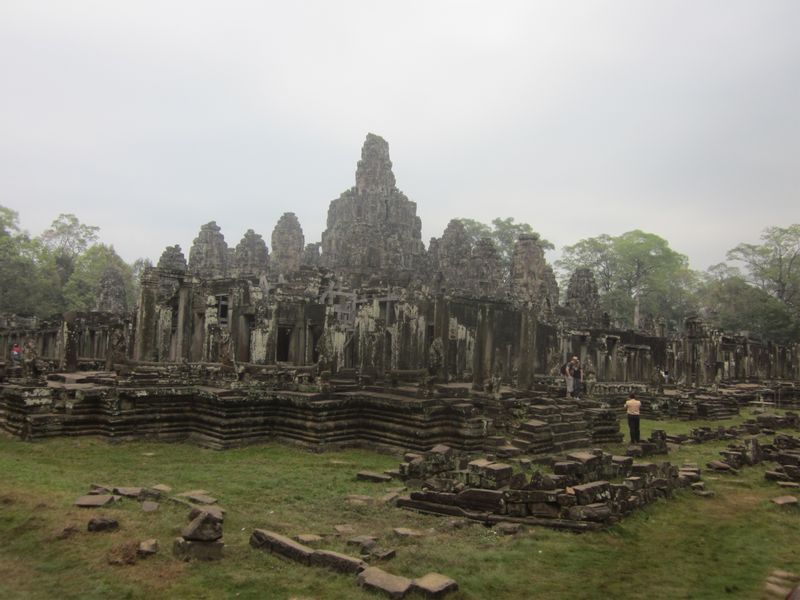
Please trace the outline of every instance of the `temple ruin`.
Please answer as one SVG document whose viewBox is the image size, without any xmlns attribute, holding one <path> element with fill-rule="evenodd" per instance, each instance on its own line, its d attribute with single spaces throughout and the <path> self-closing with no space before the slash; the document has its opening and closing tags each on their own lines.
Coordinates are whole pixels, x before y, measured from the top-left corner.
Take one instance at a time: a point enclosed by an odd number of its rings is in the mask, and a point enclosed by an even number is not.
<svg viewBox="0 0 800 600">
<path fill-rule="evenodd" d="M 490 239 L 472 242 L 459 220 L 450 221 L 441 237 L 423 245 L 417 207 L 396 185 L 387 142 L 369 133 L 356 166 L 355 185 L 331 202 L 320 243 L 307 243 L 299 220 L 291 211 L 282 215 L 268 239 L 251 229 L 232 247 L 214 221 L 201 226 L 187 257 L 179 246 L 166 247 L 156 266 L 144 271 L 137 307 L 130 313 L 113 274 L 104 275 L 95 313 L 62 315 L 48 320 L 0 317 L 0 348 L 16 342 L 29 346 L 22 366 L 3 364 L 0 397 L 0 427 L 27 440 L 56 435 L 100 435 L 115 439 L 191 440 L 217 449 L 278 438 L 316 448 L 344 445 L 365 445 L 423 451 L 442 443 L 462 451 L 493 449 L 500 454 L 561 452 L 619 438 L 615 411 L 633 388 L 646 398 L 645 413 L 725 415 L 745 402 L 777 398 L 796 404 L 800 345 L 786 347 L 745 335 L 714 331 L 695 318 L 687 320 L 683 334 L 672 334 L 656 319 L 644 330 L 616 330 L 599 311 L 597 284 L 588 268 L 573 272 L 562 304 L 555 274 L 536 235 L 518 238 L 508 268 Z M 558 367 L 573 354 L 586 366 L 589 398 L 565 401 Z M 653 382 L 657 367 L 669 371 L 671 382 Z"/>
</svg>

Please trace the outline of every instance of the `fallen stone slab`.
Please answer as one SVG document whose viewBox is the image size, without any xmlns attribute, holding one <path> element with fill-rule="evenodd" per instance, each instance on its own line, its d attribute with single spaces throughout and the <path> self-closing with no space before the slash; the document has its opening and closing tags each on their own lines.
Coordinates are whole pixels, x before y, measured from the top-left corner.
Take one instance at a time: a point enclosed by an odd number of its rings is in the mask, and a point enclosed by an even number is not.
<svg viewBox="0 0 800 600">
<path fill-rule="evenodd" d="M 225 545 L 221 540 L 210 542 L 191 541 L 180 537 L 174 540 L 173 547 L 173 555 L 177 558 L 184 561 L 197 560 L 206 560 L 210 561 L 222 559 Z"/>
<path fill-rule="evenodd" d="M 293 540 L 286 536 L 268 530 L 260 529 L 255 529 L 251 535 L 249 542 L 251 547 L 271 552 L 309 566 L 311 556 L 314 552 L 313 549 Z"/>
<path fill-rule="evenodd" d="M 140 542 L 137 552 L 138 556 L 145 557 L 153 555 L 157 553 L 159 545 L 157 539 L 148 539 Z"/>
<path fill-rule="evenodd" d="M 373 560 L 382 561 L 387 561 L 392 559 L 396 557 L 396 549 L 386 549 L 374 547 L 369 550 L 369 558 Z"/>
<path fill-rule="evenodd" d="M 402 599 L 411 589 L 412 583 L 410 579 L 400 576 L 390 574 L 377 567 L 368 567 L 358 575 L 358 584 L 366 589 L 375 590 L 383 593 L 394 599 Z"/>
<path fill-rule="evenodd" d="M 693 489 L 693 494 L 700 497 L 711 498 L 715 496 L 715 495 L 714 491 L 699 489 L 695 489 L 694 491 Z"/>
<path fill-rule="evenodd" d="M 789 489 L 793 489 L 800 488 L 800 483 L 788 481 L 778 481 L 777 483 L 779 487 Z"/>
<path fill-rule="evenodd" d="M 399 496 L 398 492 L 389 492 L 379 499 L 380 504 L 394 504 Z"/>
<path fill-rule="evenodd" d="M 124 497 L 133 498 L 138 498 L 142 491 L 142 487 L 113 487 L 113 493 Z"/>
<path fill-rule="evenodd" d="M 499 533 L 503 535 L 515 535 L 521 532 L 523 528 L 522 524 L 519 523 L 501 522 L 495 525 L 495 530 Z"/>
<path fill-rule="evenodd" d="M 412 580 L 412 590 L 420 593 L 427 598 L 436 599 L 442 598 L 447 594 L 458 590 L 458 586 L 457 582 L 450 578 L 440 574 L 431 572 L 422 577 Z"/>
<path fill-rule="evenodd" d="M 172 487 L 168 485 L 164 484 L 155 484 L 157 485 L 150 486 L 149 490 L 150 489 L 157 491 L 163 494 L 167 494 L 171 492 L 172 491 Z"/>
<path fill-rule="evenodd" d="M 785 495 L 787 496 L 783 496 L 772 498 L 771 501 L 775 504 L 779 506 L 794 506 L 798 505 L 798 498 L 790 495 Z"/>
<path fill-rule="evenodd" d="M 75 506 L 83 508 L 92 508 L 104 506 L 114 501 L 115 496 L 108 494 L 92 494 L 80 497 L 74 502 Z"/>
<path fill-rule="evenodd" d="M 375 472 L 371 471 L 359 471 L 356 476 L 356 480 L 363 481 L 379 483 L 388 483 L 392 481 L 392 477 L 388 475 Z"/>
<path fill-rule="evenodd" d="M 350 574 L 357 574 L 367 568 L 367 564 L 361 559 L 337 552 L 328 550 L 314 550 L 310 558 L 310 565 L 329 568 L 341 573 Z"/>
<path fill-rule="evenodd" d="M 374 498 L 370 496 L 358 494 L 351 494 L 346 496 L 346 501 L 349 505 L 354 506 L 364 506 L 372 504 L 374 502 Z"/>
<path fill-rule="evenodd" d="M 89 532 L 111 531 L 117 530 L 119 527 L 119 522 L 115 519 L 102 517 L 91 518 L 88 523 L 87 528 Z"/>
<path fill-rule="evenodd" d="M 109 495 L 113 493 L 113 486 L 102 484 L 90 484 L 90 494 L 109 494 Z"/>
<path fill-rule="evenodd" d="M 143 501 L 141 507 L 144 512 L 154 512 L 158 510 L 160 506 L 159 503 L 152 501 Z"/>
<path fill-rule="evenodd" d="M 54 539 L 61 540 L 68 539 L 79 532 L 79 528 L 74 525 L 68 525 L 54 534 Z"/>
<path fill-rule="evenodd" d="M 350 524 L 340 524 L 334 526 L 334 530 L 336 531 L 337 535 L 344 536 L 351 535 L 355 534 L 355 528 Z"/>
<path fill-rule="evenodd" d="M 221 538 L 223 534 L 221 521 L 204 511 L 201 511 L 181 532 L 181 536 L 185 539 L 191 541 L 212 542 Z"/>
<path fill-rule="evenodd" d="M 792 592 L 792 589 L 787 587 L 781 586 L 771 582 L 767 581 L 765 584 L 764 589 L 765 592 L 773 596 L 782 600 L 787 599 Z"/>
<path fill-rule="evenodd" d="M 108 564 L 117 566 L 132 565 L 136 563 L 137 557 L 138 542 L 133 541 L 129 541 L 113 548 L 108 552 L 106 558 Z"/>
<path fill-rule="evenodd" d="M 403 527 L 393 528 L 393 533 L 397 536 L 401 538 L 406 538 L 419 537 L 423 536 L 423 533 L 413 529 Z"/>
</svg>

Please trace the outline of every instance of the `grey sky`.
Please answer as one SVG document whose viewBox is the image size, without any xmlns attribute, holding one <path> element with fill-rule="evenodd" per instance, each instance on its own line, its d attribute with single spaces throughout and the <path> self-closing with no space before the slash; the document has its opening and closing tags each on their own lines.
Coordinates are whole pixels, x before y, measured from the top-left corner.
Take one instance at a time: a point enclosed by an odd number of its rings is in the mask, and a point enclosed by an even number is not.
<svg viewBox="0 0 800 600">
<path fill-rule="evenodd" d="M 800 3 L 794 1 L 436 2 L 169 2 L 3 0 L 0 4 L 0 203 L 19 211 L 22 227 L 38 235 L 61 212 L 74 212 L 83 222 L 101 226 L 101 241 L 112 244 L 128 262 L 142 255 L 156 260 L 165 246 L 179 243 L 186 254 L 201 224 L 215 219 L 232 247 L 250 227 L 267 239 L 282 212 L 296 212 L 309 242 L 320 240 L 329 202 L 354 184 L 355 167 L 366 132 L 378 133 L 389 142 L 398 186 L 417 204 L 425 242 L 441 233 L 452 216 L 488 221 L 500 215 L 528 223 L 558 247 L 603 233 L 615 235 L 638 228 L 663 236 L 699 270 L 724 259 L 725 252 L 741 241 L 757 241 L 763 227 L 800 222 Z"/>
</svg>

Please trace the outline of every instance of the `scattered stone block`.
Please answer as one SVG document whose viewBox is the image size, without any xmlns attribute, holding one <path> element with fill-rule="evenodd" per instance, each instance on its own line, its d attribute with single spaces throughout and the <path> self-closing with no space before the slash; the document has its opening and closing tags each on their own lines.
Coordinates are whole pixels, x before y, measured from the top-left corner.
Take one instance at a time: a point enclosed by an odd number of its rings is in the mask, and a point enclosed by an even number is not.
<svg viewBox="0 0 800 600">
<path fill-rule="evenodd" d="M 503 535 L 515 535 L 519 533 L 523 530 L 523 526 L 519 523 L 504 522 L 500 522 L 495 526 L 495 530 L 499 533 Z"/>
<path fill-rule="evenodd" d="M 428 573 L 422 577 L 412 580 L 412 590 L 421 594 L 426 598 L 437 599 L 444 597 L 447 594 L 458 590 L 458 586 L 457 582 L 450 578 L 437 573 Z"/>
<path fill-rule="evenodd" d="M 207 513 L 210 517 L 222 523 L 224 522 L 225 510 L 217 506 L 206 506 L 202 507 L 193 507 L 189 514 L 189 521 L 193 520 L 203 512 Z"/>
<path fill-rule="evenodd" d="M 280 534 L 266 530 L 260 529 L 255 529 L 251 535 L 249 543 L 254 548 L 260 549 L 274 553 L 296 561 L 306 565 L 310 564 L 310 559 L 315 550 Z"/>
<path fill-rule="evenodd" d="M 148 539 L 140 542 L 137 552 L 138 556 L 145 557 L 153 555 L 157 553 L 158 549 L 158 541 L 155 539 Z"/>
<path fill-rule="evenodd" d="M 114 496 L 109 494 L 92 494 L 80 497 L 74 502 L 75 506 L 83 508 L 94 508 L 104 506 L 114 501 Z"/>
<path fill-rule="evenodd" d="M 393 528 L 393 533 L 397 536 L 401 538 L 421 537 L 423 533 L 413 529 L 403 527 Z"/>
<path fill-rule="evenodd" d="M 159 492 L 163 494 L 169 494 L 172 490 L 171 486 L 164 484 L 157 484 L 148 488 Z"/>
<path fill-rule="evenodd" d="M 778 585 L 774 583 L 767 581 L 764 587 L 764 591 L 778 598 L 783 599 L 789 598 L 789 596 L 792 592 L 791 588 L 786 587 Z"/>
<path fill-rule="evenodd" d="M 357 480 L 379 483 L 388 483 L 392 481 L 392 476 L 370 471 L 362 471 L 358 472 L 356 476 Z"/>
<path fill-rule="evenodd" d="M 798 506 L 798 498 L 790 495 L 785 496 L 776 497 L 771 500 L 774 504 L 780 506 Z"/>
<path fill-rule="evenodd" d="M 173 555 L 177 558 L 184 561 L 197 560 L 220 560 L 223 558 L 224 544 L 221 540 L 212 542 L 204 542 L 188 540 L 180 537 L 174 540 L 173 549 Z"/>
<path fill-rule="evenodd" d="M 787 481 L 778 481 L 777 483 L 779 487 L 789 489 L 793 489 L 800 488 L 800 483 Z"/>
<path fill-rule="evenodd" d="M 124 497 L 133 498 L 138 498 L 142 491 L 142 487 L 113 487 L 113 493 Z"/>
<path fill-rule="evenodd" d="M 350 538 L 346 541 L 346 545 L 351 546 L 358 546 L 362 551 L 367 550 L 375 546 L 377 539 L 375 536 L 362 535 Z"/>
<path fill-rule="evenodd" d="M 383 496 L 379 500 L 381 504 L 394 504 L 399 496 L 398 492 L 389 492 Z"/>
<path fill-rule="evenodd" d="M 711 498 L 715 496 L 715 493 L 712 491 L 699 489 L 695 489 L 694 491 L 693 489 L 693 494 L 700 497 Z"/>
<path fill-rule="evenodd" d="M 90 494 L 109 494 L 109 495 L 113 493 L 113 486 L 106 485 L 102 484 L 90 484 Z"/>
<path fill-rule="evenodd" d="M 401 599 L 410 591 L 412 583 L 410 579 L 403 577 L 390 574 L 377 567 L 368 567 L 361 572 L 358 576 L 358 584 L 364 588 L 381 592 L 393 599 Z"/>
<path fill-rule="evenodd" d="M 220 539 L 223 534 L 221 521 L 204 511 L 195 517 L 182 531 L 181 536 L 185 539 L 190 541 L 207 542 L 212 542 Z"/>
<path fill-rule="evenodd" d="M 335 529 L 337 535 L 346 536 L 355 534 L 355 529 L 352 525 L 348 524 L 340 524 L 334 526 L 334 531 Z"/>
<path fill-rule="evenodd" d="M 58 540 L 62 540 L 67 539 L 79 532 L 79 528 L 74 525 L 68 525 L 61 530 L 55 533 L 53 537 Z"/>
<path fill-rule="evenodd" d="M 141 507 L 144 512 L 153 512 L 159 509 L 160 506 L 159 503 L 152 501 L 143 501 Z"/>
<path fill-rule="evenodd" d="M 396 549 L 387 549 L 374 547 L 369 550 L 369 558 L 379 561 L 387 561 L 392 559 L 396 557 Z"/>
<path fill-rule="evenodd" d="M 108 531 L 113 531 L 119 529 L 119 522 L 115 519 L 103 517 L 97 517 L 91 519 L 88 523 L 87 529 L 91 532 Z"/>
<path fill-rule="evenodd" d="M 327 567 L 341 573 L 350 574 L 354 574 L 359 573 L 368 567 L 363 560 L 340 553 L 327 550 L 314 550 L 310 557 L 310 564 L 313 566 Z"/>
</svg>

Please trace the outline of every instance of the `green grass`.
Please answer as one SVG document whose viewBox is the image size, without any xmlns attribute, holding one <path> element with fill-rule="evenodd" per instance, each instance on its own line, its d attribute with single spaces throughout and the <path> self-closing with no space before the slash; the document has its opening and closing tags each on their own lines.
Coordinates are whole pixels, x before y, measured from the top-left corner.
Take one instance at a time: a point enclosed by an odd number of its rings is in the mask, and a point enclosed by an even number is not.
<svg viewBox="0 0 800 600">
<path fill-rule="evenodd" d="M 682 490 L 672 499 L 654 503 L 609 530 L 581 535 L 535 528 L 517 536 L 501 536 L 480 524 L 453 530 L 447 520 L 384 506 L 349 506 L 346 494 L 367 494 L 377 498 L 394 486 L 357 482 L 354 473 L 363 469 L 380 470 L 397 466 L 399 457 L 359 450 L 313 453 L 275 443 L 222 452 L 208 451 L 186 444 L 129 443 L 118 445 L 95 439 L 57 439 L 33 444 L 0 437 L 0 598 L 379 598 L 356 587 L 355 578 L 320 569 L 301 566 L 250 548 L 247 541 L 254 527 L 268 528 L 290 535 L 312 533 L 331 535 L 335 524 L 350 523 L 360 532 L 380 536 L 379 544 L 397 549 L 397 558 L 381 566 L 393 573 L 415 578 L 433 570 L 455 578 L 462 588 L 452 599 L 583 598 L 757 598 L 767 576 L 774 568 L 800 572 L 797 541 L 800 536 L 800 510 L 780 509 L 769 502 L 782 491 L 762 477 L 767 465 L 749 468 L 734 476 L 703 472 L 707 488 L 716 491 L 715 498 L 701 498 Z M 166 482 L 176 492 L 203 487 L 228 511 L 224 527 L 227 558 L 217 563 L 182 563 L 171 557 L 171 543 L 186 521 L 187 509 L 165 500 L 156 513 L 143 513 L 135 500 L 125 500 L 111 508 L 84 511 L 71 506 L 76 497 L 87 492 L 91 483 L 139 486 Z M 162 547 L 157 555 L 130 566 L 110 566 L 106 553 L 126 542 L 156 537 Z M 682 447 L 668 457 L 674 463 L 692 461 L 703 467 L 726 443 Z M 94 515 L 114 516 L 121 522 L 119 532 L 87 533 L 86 522 Z M 643 421 L 643 438 L 656 428 L 673 433 L 685 432 L 699 423 Z M 422 539 L 394 541 L 390 530 L 401 525 L 426 531 Z M 322 547 L 354 554 L 339 538 L 327 537 Z M 71 524 L 79 531 L 68 539 L 56 539 L 55 534 Z"/>
</svg>

